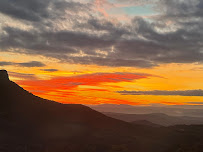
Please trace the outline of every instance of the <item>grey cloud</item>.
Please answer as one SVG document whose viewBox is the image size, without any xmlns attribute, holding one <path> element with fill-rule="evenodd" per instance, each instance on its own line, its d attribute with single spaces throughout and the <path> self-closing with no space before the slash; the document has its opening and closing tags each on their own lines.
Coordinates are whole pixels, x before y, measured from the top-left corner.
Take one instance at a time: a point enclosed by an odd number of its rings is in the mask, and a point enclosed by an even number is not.
<svg viewBox="0 0 203 152">
<path fill-rule="evenodd" d="M 91 10 L 92 5 L 83 3 L 58 0 L 44 0 L 46 1 L 32 0 L 28 1 L 24 0 L 17 0 L 14 2 L 8 1 L 0 2 L 0 12 L 21 19 L 40 22 L 40 24 L 33 24 L 34 28 L 28 31 L 12 27 L 4 27 L 0 39 L 0 43 L 2 50 L 6 51 L 17 50 L 23 50 L 23 53 L 39 55 L 56 58 L 64 62 L 84 64 L 95 64 L 103 66 L 119 66 L 149 68 L 165 63 L 186 63 L 203 62 L 203 33 L 201 32 L 203 27 L 202 11 L 203 3 L 201 0 L 184 0 L 160 0 L 158 3 L 159 8 L 162 8 L 161 14 L 157 16 L 152 23 L 142 18 L 135 17 L 130 24 L 126 24 L 121 23 L 115 24 L 108 20 L 89 14 L 88 18 L 77 14 L 78 12 L 83 13 Z M 65 13 L 63 12 L 69 12 L 70 22 L 73 26 L 72 30 L 68 29 L 55 29 L 54 25 L 49 25 L 51 28 L 44 28 L 48 24 L 40 20 L 49 18 L 53 21 L 63 20 Z M 85 55 L 81 56 L 73 56 L 72 54 L 79 54 L 81 49 Z M 107 55 L 102 55 L 96 52 L 98 50 L 105 51 Z M 172 25 L 167 25 L 165 21 L 170 21 Z M 170 30 L 170 26 L 173 26 L 172 30 Z M 77 18 L 81 18 L 78 22 Z"/>
<path fill-rule="evenodd" d="M 203 102 L 184 102 L 187 104 L 192 104 L 199 105 L 203 105 Z"/>
<path fill-rule="evenodd" d="M 72 11 L 87 11 L 88 9 L 87 5 L 88 4 L 84 5 L 82 3 L 70 1 L 60 0 L 15 0 L 16 1 L 2 0 L 4 1 L 0 1 L 0 12 L 13 17 L 16 18 L 26 20 L 28 21 L 39 22 L 45 19 L 52 19 L 59 18 L 59 16 L 63 14 L 67 8 Z"/>
<path fill-rule="evenodd" d="M 42 31 L 44 32 L 30 31 L 23 31 L 19 29 L 11 28 L 6 27 L 4 30 L 6 33 L 0 41 L 1 46 L 6 49 L 7 48 L 17 48 L 30 49 L 26 52 L 32 54 L 43 54 L 48 55 L 53 53 L 54 54 L 65 53 L 63 54 L 72 53 L 77 53 L 79 49 L 83 49 L 86 53 L 91 52 L 92 52 L 92 54 L 95 49 L 103 48 L 111 46 L 114 42 L 114 40 L 106 40 L 101 37 L 97 36 L 93 36 L 83 33 L 67 31 L 54 32 L 48 31 L 50 32 Z"/>
<path fill-rule="evenodd" d="M 23 67 L 42 67 L 47 66 L 43 63 L 38 61 L 31 61 L 31 62 L 17 63 L 16 64 Z"/>
<path fill-rule="evenodd" d="M 183 0 L 185 1 L 179 0 L 169 0 L 171 1 L 165 0 L 160 0 L 160 5 L 162 6 L 162 10 L 164 10 L 164 11 L 167 16 L 176 17 L 195 17 L 193 16 L 198 17 L 196 16 L 201 17 L 203 12 L 202 10 L 203 6 L 203 2 L 200 0 Z"/>
<path fill-rule="evenodd" d="M 203 90 L 199 89 L 200 90 L 179 90 L 169 91 L 161 90 L 145 91 L 125 91 L 127 90 L 123 91 L 119 91 L 117 92 L 123 95 L 156 95 L 171 96 L 203 96 Z"/>
<path fill-rule="evenodd" d="M 119 23 L 115 25 L 111 22 L 107 20 L 103 19 L 91 18 L 86 21 L 88 22 L 77 24 L 79 23 L 75 24 L 75 27 L 79 29 L 83 29 L 97 31 L 105 31 L 111 34 L 104 35 L 106 39 L 111 39 L 118 40 L 124 35 L 129 35 L 133 34 L 131 32 L 133 31 L 129 30 L 132 28 L 128 25 L 123 25 Z"/>
<path fill-rule="evenodd" d="M 57 1 L 52 3 L 54 4 L 54 9 L 61 10 L 65 10 L 73 12 L 85 12 L 89 11 L 92 6 L 90 3 L 83 4 L 83 3 L 71 1 Z"/>
<path fill-rule="evenodd" d="M 38 61 L 31 61 L 29 62 L 23 62 L 19 63 L 13 62 L 0 62 L 0 66 L 7 66 L 12 65 L 24 67 L 42 67 L 47 66 L 43 63 Z"/>
<path fill-rule="evenodd" d="M 49 16 L 48 12 L 48 8 L 50 1 L 51 0 L 42 0 L 44 1 L 36 0 L 23 0 L 7 1 L 2 0 L 4 1 L 0 1 L 0 12 L 4 13 L 5 14 L 9 15 L 16 18 L 32 21 L 37 21 L 41 20 L 42 17 L 47 17 Z"/>
<path fill-rule="evenodd" d="M 13 62 L 2 62 L 4 61 L 0 62 L 0 66 L 4 66 L 13 65 Z"/>
<path fill-rule="evenodd" d="M 128 59 L 119 59 L 109 58 L 93 57 L 70 57 L 72 58 L 67 58 L 65 59 L 71 63 L 87 64 L 91 65 L 92 64 L 96 64 L 102 66 L 120 67 L 135 67 L 146 68 L 150 68 L 158 65 L 156 65 L 156 64 L 150 61 L 144 60 L 145 59 L 139 60 L 135 60 L 137 59 L 132 60 Z"/>
<path fill-rule="evenodd" d="M 9 71 L 8 74 L 9 72 L 9 76 L 14 77 L 16 77 L 22 79 L 29 79 L 29 80 L 33 79 L 37 79 L 36 75 L 32 74 L 27 74 L 23 73 L 13 72 Z"/>
<path fill-rule="evenodd" d="M 59 70 L 57 69 L 40 69 L 43 71 L 50 72 L 55 72 Z"/>
</svg>

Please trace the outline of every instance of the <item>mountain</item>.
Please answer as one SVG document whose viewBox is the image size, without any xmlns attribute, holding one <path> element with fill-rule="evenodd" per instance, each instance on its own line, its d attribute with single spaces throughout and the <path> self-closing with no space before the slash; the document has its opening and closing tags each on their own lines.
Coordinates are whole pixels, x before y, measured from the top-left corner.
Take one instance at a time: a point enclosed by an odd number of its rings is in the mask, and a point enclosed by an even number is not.
<svg viewBox="0 0 203 152">
<path fill-rule="evenodd" d="M 2 70 L 0 73 L 0 118 L 10 120 L 16 124 L 23 126 L 24 124 L 29 125 L 29 127 L 40 128 L 44 126 L 55 124 L 59 126 L 62 124 L 70 124 L 64 127 L 73 129 L 72 134 L 74 133 L 74 129 L 77 128 L 81 131 L 87 129 L 85 128 L 92 129 L 103 129 L 117 127 L 126 127 L 130 126 L 129 124 L 106 116 L 105 115 L 94 110 L 86 106 L 77 104 L 63 104 L 41 98 L 34 95 L 25 90 L 19 86 L 15 83 L 9 80 L 8 76 L 7 71 Z M 58 137 L 60 134 L 60 129 L 57 135 L 55 130 L 55 133 Z M 64 135 L 64 131 L 62 134 Z M 52 136 L 52 134 L 49 135 Z"/>
<path fill-rule="evenodd" d="M 100 112 L 107 112 L 116 113 L 135 114 L 141 114 L 158 113 L 162 113 L 171 116 L 183 116 L 194 117 L 198 117 L 202 118 L 203 116 L 203 105 L 169 105 L 157 104 L 153 104 L 149 106 L 142 106 L 144 105 L 138 106 L 140 105 L 135 106 L 123 104 L 102 104 L 98 105 L 86 105 L 93 109 Z"/>
<path fill-rule="evenodd" d="M 177 116 L 169 116 L 165 114 L 160 113 L 144 114 L 131 114 L 113 113 L 103 113 L 110 117 L 124 121 L 129 122 L 134 122 L 138 121 L 143 120 L 159 125 L 164 126 L 169 126 L 185 124 L 186 125 L 203 124 L 203 119 L 200 117 L 195 117 Z"/>
<path fill-rule="evenodd" d="M 149 121 L 145 120 L 138 120 L 136 121 L 130 122 L 136 125 L 141 125 L 155 127 L 161 127 L 161 125 L 155 124 Z"/>
<path fill-rule="evenodd" d="M 15 83 L 9 80 L 8 73 L 4 70 L 0 70 L 0 151 L 3 152 L 79 152 L 148 152 L 167 152 L 182 151 L 187 152 L 191 151 L 196 152 L 200 151 L 203 143 L 203 126 L 187 126 L 161 127 L 152 127 L 148 125 L 138 125 L 126 122 L 109 117 L 86 106 L 77 104 L 62 104 L 35 96 L 22 88 Z"/>
<path fill-rule="evenodd" d="M 32 94 L 22 88 L 15 83 L 9 80 L 8 74 L 6 70 L 1 70 L 0 73 L 0 130 L 1 135 L 0 138 L 0 143 L 4 143 L 6 141 L 9 143 L 15 143 L 24 144 L 25 141 L 29 143 L 33 143 L 41 141 L 46 142 L 55 140 L 62 141 L 71 141 L 74 146 L 74 140 L 78 139 L 77 144 L 83 144 L 89 140 L 89 144 L 90 142 L 96 136 L 105 136 L 105 134 L 114 134 L 123 129 L 123 134 L 126 134 L 126 128 L 132 128 L 132 126 L 125 122 L 108 117 L 103 114 L 83 105 L 71 104 L 61 104 L 56 102 L 43 99 Z M 80 140 L 84 139 L 84 141 Z"/>
</svg>

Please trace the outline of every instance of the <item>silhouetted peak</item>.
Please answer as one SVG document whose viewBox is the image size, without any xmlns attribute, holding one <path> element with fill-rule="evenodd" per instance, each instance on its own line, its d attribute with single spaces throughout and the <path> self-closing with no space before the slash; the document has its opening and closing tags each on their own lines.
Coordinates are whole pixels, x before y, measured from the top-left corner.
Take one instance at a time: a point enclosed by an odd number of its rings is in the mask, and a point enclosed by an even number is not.
<svg viewBox="0 0 203 152">
<path fill-rule="evenodd" d="M 0 81 L 9 81 L 9 77 L 7 71 L 5 70 L 0 70 Z"/>
</svg>

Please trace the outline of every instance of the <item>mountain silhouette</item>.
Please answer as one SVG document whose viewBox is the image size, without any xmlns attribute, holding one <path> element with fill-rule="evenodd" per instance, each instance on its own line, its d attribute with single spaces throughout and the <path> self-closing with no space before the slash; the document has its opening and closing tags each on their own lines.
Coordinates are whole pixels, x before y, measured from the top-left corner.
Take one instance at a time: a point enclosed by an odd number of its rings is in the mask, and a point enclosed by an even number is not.
<svg viewBox="0 0 203 152">
<path fill-rule="evenodd" d="M 158 127 L 151 127 L 150 125 L 136 124 L 126 122 L 112 118 L 83 105 L 77 104 L 63 104 L 41 98 L 34 95 L 25 90 L 14 82 L 10 81 L 7 71 L 3 70 L 0 70 L 0 152 L 80 152 L 156 152 L 170 152 L 179 151 L 190 152 L 188 151 L 198 152 L 203 144 L 203 126 L 188 126 Z"/>
<path fill-rule="evenodd" d="M 58 128 L 53 135 L 58 136 L 62 135 L 67 137 L 70 134 L 63 134 L 65 133 L 60 131 L 66 129 L 72 129 L 71 135 L 80 133 L 80 135 L 90 129 L 100 129 L 129 126 L 129 124 L 113 118 L 108 117 L 103 114 L 96 111 L 86 106 L 78 104 L 63 104 L 41 98 L 34 95 L 25 90 L 12 81 L 10 81 L 8 76 L 7 71 L 3 70 L 0 73 L 0 95 L 1 99 L 0 106 L 0 118 L 6 118 L 10 120 L 20 126 L 26 126 L 26 128 L 35 129 L 41 129 L 48 126 L 49 123 L 49 129 L 54 126 L 53 130 L 58 127 Z M 50 137 L 51 135 L 50 131 L 49 133 Z"/>
<path fill-rule="evenodd" d="M 55 140 L 60 141 L 70 141 L 72 142 L 76 140 L 76 143 L 84 145 L 86 142 L 91 143 L 95 141 L 95 138 L 102 138 L 111 135 L 114 139 L 114 135 L 118 134 L 122 135 L 129 134 L 130 130 L 134 129 L 133 125 L 107 116 L 92 109 L 86 106 L 78 104 L 63 104 L 53 101 L 48 100 L 38 97 L 27 91 L 15 83 L 9 80 L 8 73 L 4 70 L 0 70 L 0 133 L 2 133 L 0 139 L 0 143 L 6 141 L 9 143 L 16 143 L 20 142 L 21 144 L 27 142 L 31 143 L 42 142 L 46 142 Z M 108 142 L 108 140 L 101 142 L 104 143 Z M 78 147 L 74 149 L 77 149 L 81 147 Z"/>
</svg>

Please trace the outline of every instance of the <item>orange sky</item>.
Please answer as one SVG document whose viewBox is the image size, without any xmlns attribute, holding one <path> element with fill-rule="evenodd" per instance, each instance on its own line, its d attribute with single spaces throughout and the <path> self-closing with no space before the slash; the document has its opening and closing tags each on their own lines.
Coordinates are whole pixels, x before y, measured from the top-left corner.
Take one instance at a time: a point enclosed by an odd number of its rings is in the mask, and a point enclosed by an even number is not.
<svg viewBox="0 0 203 152">
<path fill-rule="evenodd" d="M 144 95 L 134 96 L 136 95 L 122 95 L 116 92 L 126 90 L 130 91 L 135 90 L 141 91 L 152 90 L 182 90 L 203 89 L 203 80 L 202 82 L 203 73 L 200 65 L 196 64 L 166 64 L 155 68 L 147 69 L 123 67 L 102 67 L 95 65 L 86 65 L 74 64 L 60 63 L 56 60 L 38 56 L 34 56 L 34 60 L 42 61 L 49 64 L 45 67 L 21 67 L 12 65 L 1 67 L 8 70 L 10 75 L 10 79 L 14 81 L 34 94 L 42 97 L 64 103 L 98 104 L 108 103 L 113 104 L 147 105 L 152 103 L 171 104 L 187 104 L 187 102 L 203 102 L 203 98 L 200 96 L 166 96 Z M 0 53 L 4 57 L 4 61 L 13 61 L 20 62 L 23 56 L 24 62 L 29 61 L 30 56 L 26 55 L 9 54 Z M 52 69 L 55 68 L 59 71 L 50 72 L 41 70 L 44 69 Z"/>
</svg>

